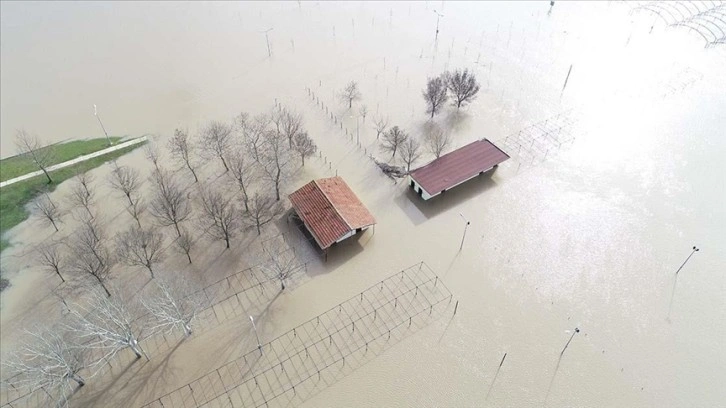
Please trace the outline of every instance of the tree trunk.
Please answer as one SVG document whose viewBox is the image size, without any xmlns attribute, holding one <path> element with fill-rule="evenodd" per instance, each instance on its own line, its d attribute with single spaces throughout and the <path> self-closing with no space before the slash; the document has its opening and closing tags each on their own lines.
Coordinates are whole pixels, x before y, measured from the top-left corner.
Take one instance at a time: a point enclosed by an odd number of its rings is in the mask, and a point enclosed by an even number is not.
<svg viewBox="0 0 726 408">
<path fill-rule="evenodd" d="M 174 226 L 176 231 L 178 235 L 178 237 L 181 237 L 180 228 L 179 230 L 178 222 L 176 221 L 174 221 Z"/>
<path fill-rule="evenodd" d="M 71 373 L 69 377 L 77 383 L 79 387 L 83 387 L 85 385 L 85 381 L 82 377 L 75 373 Z"/>
<path fill-rule="evenodd" d="M 285 286 L 284 279 L 279 280 L 281 281 L 281 290 L 284 291 L 286 287 Z"/>
<path fill-rule="evenodd" d="M 186 336 L 190 336 L 192 334 L 192 330 L 189 324 L 188 323 L 184 323 L 184 329 Z"/>
<path fill-rule="evenodd" d="M 226 248 L 229 249 L 230 247 L 230 243 L 229 236 L 230 235 L 226 234 L 225 235 Z"/>
<path fill-rule="evenodd" d="M 143 229 L 142 227 L 138 216 L 137 216 L 133 218 L 136 220 L 134 221 L 136 221 L 139 228 L 142 229 Z"/>
<path fill-rule="evenodd" d="M 303 155 L 301 155 L 302 163 L 303 168 L 305 164 L 304 158 L 305 160 L 305 156 Z"/>
<path fill-rule="evenodd" d="M 125 193 L 127 198 L 129 202 L 132 207 L 134 206 L 134 204 L 131 198 L 130 193 L 131 192 L 126 192 L 128 193 Z"/>
<path fill-rule="evenodd" d="M 108 297 L 111 297 L 111 293 L 109 291 L 106 287 L 102 280 L 97 276 L 96 277 L 96 278 L 103 288 L 106 293 Z"/>
<path fill-rule="evenodd" d="M 258 233 L 258 236 L 262 235 L 261 234 L 261 226 L 259 220 L 256 224 L 257 229 Z"/>
<path fill-rule="evenodd" d="M 191 172 L 194 178 L 196 184 L 198 182 L 198 178 L 195 171 L 194 170 L 188 162 L 186 162 L 187 166 Z"/>
<path fill-rule="evenodd" d="M 192 262 L 192 258 L 191 260 L 190 253 L 188 252 L 186 252 L 186 254 L 188 258 L 190 265 Z"/>
<path fill-rule="evenodd" d="M 223 156 L 221 155 L 219 156 L 222 162 L 225 169 L 225 172 L 229 171 L 229 169 L 225 160 Z"/>
<path fill-rule="evenodd" d="M 57 274 L 61 279 L 63 283 L 65 283 L 65 279 L 62 277 L 61 273 L 60 273 L 58 268 L 55 268 L 55 270 Z"/>
<path fill-rule="evenodd" d="M 153 280 L 155 276 L 150 263 L 147 263 L 147 265 L 145 265 L 150 272 L 151 276 L 151 277 Z"/>
<path fill-rule="evenodd" d="M 352 108 L 352 100 L 354 99 L 350 98 L 349 99 L 349 109 Z"/>
<path fill-rule="evenodd" d="M 52 218 L 49 218 L 49 219 L 53 226 L 56 232 L 60 231 L 59 230 L 55 222 Z"/>
<path fill-rule="evenodd" d="M 433 119 L 436 111 L 436 107 L 434 106 L 432 106 L 431 113 L 431 119 Z"/>
<path fill-rule="evenodd" d="M 139 348 L 137 340 L 132 338 L 129 342 L 128 344 L 129 346 L 135 354 L 137 359 L 141 359 L 142 355 L 140 348 Z"/>
<path fill-rule="evenodd" d="M 43 172 L 47 178 L 48 180 L 47 184 L 51 184 L 53 181 L 49 174 L 45 168 L 46 167 L 40 167 Z"/>
</svg>

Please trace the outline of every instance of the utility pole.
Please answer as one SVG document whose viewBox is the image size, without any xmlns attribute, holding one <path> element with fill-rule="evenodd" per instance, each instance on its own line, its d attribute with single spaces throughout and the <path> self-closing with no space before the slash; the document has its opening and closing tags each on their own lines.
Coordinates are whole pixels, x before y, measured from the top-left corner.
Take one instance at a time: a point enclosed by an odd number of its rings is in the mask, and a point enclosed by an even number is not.
<svg viewBox="0 0 726 408">
<path fill-rule="evenodd" d="M 261 32 L 264 32 L 266 37 L 266 41 L 268 52 L 268 56 L 271 57 L 271 50 L 269 40 L 269 34 L 268 36 L 269 31 L 271 31 L 275 28 L 270 28 Z"/>
<path fill-rule="evenodd" d="M 560 356 L 562 356 L 572 340 L 576 334 L 580 332 L 579 328 L 575 328 L 570 338 L 564 347 L 560 354 Z"/>
<path fill-rule="evenodd" d="M 685 266 L 688 261 L 692 256 L 694 253 L 699 251 L 700 249 L 693 245 L 691 254 L 690 254 L 676 272 L 676 276 L 677 276 L 681 269 Z"/>
<path fill-rule="evenodd" d="M 111 146 L 111 142 L 107 132 L 97 112 L 97 108 L 96 104 L 93 105 L 94 109 L 94 115 L 97 119 L 107 139 L 108 145 Z"/>
<path fill-rule="evenodd" d="M 437 19 L 435 37 L 435 42 L 438 38 L 439 30 L 439 24 L 440 18 L 444 16 L 444 15 L 438 12 L 434 9 L 433 11 L 436 15 L 437 13 Z"/>
<path fill-rule="evenodd" d="M 462 213 L 458 213 L 465 222 L 466 223 L 465 226 L 463 234 L 462 239 L 460 246 L 460 251 L 462 250 L 464 241 L 466 235 L 467 229 L 470 224 L 470 222 L 464 217 Z"/>
</svg>

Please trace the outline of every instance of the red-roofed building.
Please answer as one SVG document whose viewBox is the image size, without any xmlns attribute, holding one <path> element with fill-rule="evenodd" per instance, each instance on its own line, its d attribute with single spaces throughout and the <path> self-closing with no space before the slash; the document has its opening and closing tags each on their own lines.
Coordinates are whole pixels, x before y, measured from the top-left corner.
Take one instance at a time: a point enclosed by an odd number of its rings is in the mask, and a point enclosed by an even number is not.
<svg viewBox="0 0 726 408">
<path fill-rule="evenodd" d="M 496 167 L 501 163 L 509 159 L 508 155 L 487 139 L 481 139 L 441 156 L 428 164 L 410 172 L 409 177 L 410 185 L 425 201 Z"/>
<path fill-rule="evenodd" d="M 326 250 L 332 245 L 363 231 L 376 223 L 374 218 L 341 177 L 336 177 L 314 180 L 289 195 L 293 208 L 321 249 Z"/>
</svg>

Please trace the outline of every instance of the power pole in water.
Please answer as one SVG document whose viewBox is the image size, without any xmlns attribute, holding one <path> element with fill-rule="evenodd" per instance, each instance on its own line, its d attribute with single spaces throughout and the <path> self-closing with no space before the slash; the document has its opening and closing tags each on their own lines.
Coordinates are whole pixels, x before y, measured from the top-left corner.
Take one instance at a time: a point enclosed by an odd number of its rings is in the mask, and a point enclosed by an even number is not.
<svg viewBox="0 0 726 408">
<path fill-rule="evenodd" d="M 439 30 L 439 24 L 440 18 L 444 16 L 444 15 L 438 12 L 436 11 L 438 10 L 433 10 L 433 12 L 437 14 L 437 19 L 435 37 L 435 42 L 438 38 Z"/>
<path fill-rule="evenodd" d="M 698 252 L 700 249 L 693 245 L 691 254 L 690 254 L 676 272 L 676 277 L 680 271 L 686 264 L 695 252 Z"/>
<path fill-rule="evenodd" d="M 470 222 L 464 217 L 462 213 L 459 213 L 459 214 L 464 221 L 466 222 L 463 234 L 462 239 L 460 246 L 460 251 L 462 250 L 464 241 L 466 235 L 467 229 L 470 224 Z"/>
<path fill-rule="evenodd" d="M 111 146 L 111 144 L 110 139 L 106 130 L 97 112 L 97 108 L 96 104 L 93 105 L 94 109 L 94 115 L 97 119 L 107 139 L 108 145 Z"/>
<path fill-rule="evenodd" d="M 275 28 L 270 28 L 266 30 L 262 32 L 264 32 L 266 37 L 266 41 L 268 52 L 268 56 L 271 57 L 271 52 L 269 40 L 269 34 L 268 36 L 269 31 L 273 30 Z"/>
</svg>

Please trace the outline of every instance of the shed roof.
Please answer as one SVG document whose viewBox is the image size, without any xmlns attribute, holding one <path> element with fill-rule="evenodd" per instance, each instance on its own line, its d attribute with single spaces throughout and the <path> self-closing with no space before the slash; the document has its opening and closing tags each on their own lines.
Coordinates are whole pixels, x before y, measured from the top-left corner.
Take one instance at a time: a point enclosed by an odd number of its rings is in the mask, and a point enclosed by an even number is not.
<svg viewBox="0 0 726 408">
<path fill-rule="evenodd" d="M 341 177 L 337 176 L 325 179 L 313 180 L 288 196 L 295 210 L 322 249 L 326 249 L 346 234 L 354 230 L 372 225 L 376 223 L 374 218 Z"/>
<path fill-rule="evenodd" d="M 435 195 L 446 189 L 453 187 L 506 160 L 510 157 L 487 139 L 481 139 L 473 142 L 458 149 L 441 156 L 430 163 L 411 172 L 410 176 L 431 195 Z"/>
</svg>

